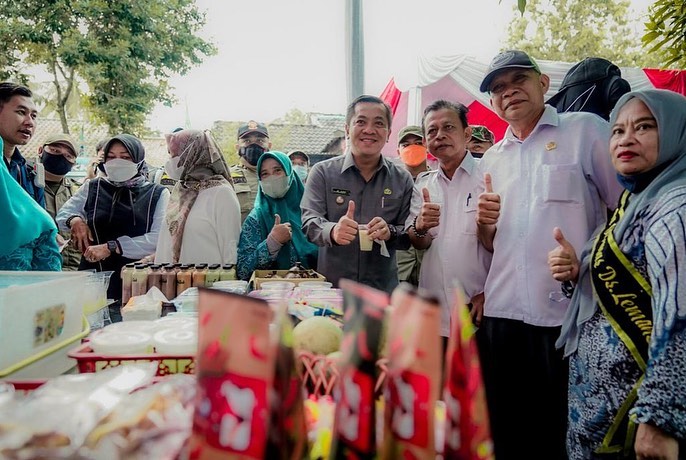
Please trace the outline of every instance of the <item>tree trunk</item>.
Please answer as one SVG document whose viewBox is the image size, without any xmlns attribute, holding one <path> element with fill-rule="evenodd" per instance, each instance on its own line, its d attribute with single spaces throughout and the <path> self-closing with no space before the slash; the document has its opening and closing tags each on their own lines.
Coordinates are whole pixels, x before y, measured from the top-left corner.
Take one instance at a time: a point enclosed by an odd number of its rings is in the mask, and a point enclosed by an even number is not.
<svg viewBox="0 0 686 460">
<path fill-rule="evenodd" d="M 74 68 L 69 68 L 69 74 L 68 76 L 62 67 L 53 59 L 51 69 L 53 77 L 53 81 L 56 91 L 56 109 L 60 119 L 63 133 L 70 134 L 66 110 L 67 102 L 72 91 L 74 82 Z M 58 78 L 58 71 L 67 83 L 65 88 L 62 87 Z"/>
</svg>

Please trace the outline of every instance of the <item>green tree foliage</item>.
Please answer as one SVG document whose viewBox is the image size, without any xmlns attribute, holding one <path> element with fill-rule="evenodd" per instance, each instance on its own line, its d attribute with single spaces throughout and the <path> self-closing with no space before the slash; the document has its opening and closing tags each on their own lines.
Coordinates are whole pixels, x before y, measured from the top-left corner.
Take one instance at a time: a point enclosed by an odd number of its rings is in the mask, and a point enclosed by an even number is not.
<svg viewBox="0 0 686 460">
<path fill-rule="evenodd" d="M 526 51 L 536 58 L 559 61 L 576 62 L 586 57 L 603 57 L 621 66 L 642 67 L 655 67 L 658 63 L 656 56 L 641 49 L 641 39 L 628 23 L 630 1 L 626 0 L 527 0 L 525 13 L 514 18 L 508 27 L 509 33 L 507 47 Z"/>
<path fill-rule="evenodd" d="M 0 52 L 0 64 L 5 76 L 21 73 L 18 66 L 22 62 L 44 66 L 51 75 L 55 89 L 54 104 L 61 117 L 64 131 L 68 132 L 66 108 L 75 86 L 82 80 L 87 87 L 84 97 L 86 104 L 95 120 L 106 124 L 111 132 L 142 132 L 145 120 L 156 102 L 172 103 L 173 99 L 169 90 L 168 78 L 175 73 L 182 74 L 202 61 L 202 57 L 216 53 L 214 46 L 200 38 L 195 33 L 205 24 L 205 15 L 197 9 L 193 0 L 50 0 L 0 0 L 3 19 L 0 23 L 0 41 L 6 46 Z"/>
<path fill-rule="evenodd" d="M 657 0 L 649 9 L 649 19 L 646 23 L 646 33 L 643 38 L 643 43 L 650 46 L 650 53 L 656 53 L 664 67 L 675 68 L 686 68 L 686 0 Z"/>
</svg>

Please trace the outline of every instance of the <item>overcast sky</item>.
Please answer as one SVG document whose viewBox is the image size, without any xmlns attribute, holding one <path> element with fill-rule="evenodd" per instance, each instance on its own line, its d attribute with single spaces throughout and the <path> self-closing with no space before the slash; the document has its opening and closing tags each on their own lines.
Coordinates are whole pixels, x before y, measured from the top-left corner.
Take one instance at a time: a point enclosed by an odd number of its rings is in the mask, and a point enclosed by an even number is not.
<svg viewBox="0 0 686 460">
<path fill-rule="evenodd" d="M 209 128 L 215 120 L 255 120 L 269 122 L 294 108 L 307 112 L 343 113 L 347 104 L 345 64 L 344 0 L 266 0 L 256 1 L 196 0 L 198 7 L 207 12 L 207 24 L 200 35 L 217 45 L 218 53 L 185 75 L 171 79 L 179 103 L 173 107 L 158 107 L 150 118 L 150 126 L 163 132 L 185 125 L 188 117 L 193 128 Z M 418 56 L 469 54 L 487 63 L 502 47 L 516 0 L 409 0 L 368 0 L 364 3 L 366 93 L 379 95 L 393 75 L 415 66 Z M 631 0 L 636 15 L 644 14 L 652 0 Z"/>
</svg>

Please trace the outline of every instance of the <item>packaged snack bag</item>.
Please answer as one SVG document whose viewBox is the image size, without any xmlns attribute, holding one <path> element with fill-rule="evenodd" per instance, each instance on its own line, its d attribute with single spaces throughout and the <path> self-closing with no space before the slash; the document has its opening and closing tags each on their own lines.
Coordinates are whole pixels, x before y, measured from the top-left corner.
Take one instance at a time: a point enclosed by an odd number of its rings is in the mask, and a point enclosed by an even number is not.
<svg viewBox="0 0 686 460">
<path fill-rule="evenodd" d="M 273 388 L 271 395 L 271 413 L 268 434 L 268 443 L 265 459 L 284 460 L 300 460 L 305 457 L 307 449 L 307 431 L 302 381 L 298 367 L 303 365 L 296 359 L 293 347 L 293 329 L 291 321 L 286 312 L 286 303 L 282 308 L 278 308 L 275 324 L 275 329 L 272 337 L 276 355 Z"/>
<path fill-rule="evenodd" d="M 196 370 L 198 385 L 190 450 L 190 459 L 263 459 L 266 451 L 269 414 L 268 394 L 272 384 L 274 368 L 274 354 L 270 342 L 269 325 L 272 314 L 271 307 L 262 300 L 205 288 L 199 288 L 198 314 L 199 318 L 198 351 L 196 362 Z"/>
<path fill-rule="evenodd" d="M 449 459 L 474 460 L 492 460 L 494 456 L 489 424 L 488 412 L 476 343 L 474 335 L 476 330 L 470 318 L 464 295 L 459 287 L 456 292 L 452 316 L 452 328 L 446 355 L 446 381 L 443 392 L 447 415 L 445 437 L 444 458 Z"/>
<path fill-rule="evenodd" d="M 401 285 L 393 292 L 388 329 L 388 372 L 386 380 L 384 422 L 383 459 L 436 459 L 435 434 L 435 408 L 441 386 L 441 360 L 442 350 L 440 332 L 441 314 L 440 305 L 437 299 L 416 292 L 408 285 Z"/>
<path fill-rule="evenodd" d="M 385 309 L 389 301 L 387 293 L 347 280 L 341 280 L 340 284 L 344 298 L 344 335 L 341 347 L 342 355 L 340 363 L 340 381 L 334 393 L 336 404 L 331 454 L 331 458 L 351 460 L 360 459 L 374 459 L 377 455 L 376 437 L 375 386 L 377 375 L 376 363 L 379 356 L 380 342 Z"/>
</svg>

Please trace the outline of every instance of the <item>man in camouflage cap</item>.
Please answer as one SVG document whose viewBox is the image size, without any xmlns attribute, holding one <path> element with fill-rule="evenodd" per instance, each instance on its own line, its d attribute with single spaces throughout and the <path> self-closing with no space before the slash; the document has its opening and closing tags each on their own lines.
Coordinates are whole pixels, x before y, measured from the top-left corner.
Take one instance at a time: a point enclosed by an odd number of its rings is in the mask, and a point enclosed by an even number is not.
<svg viewBox="0 0 686 460">
<path fill-rule="evenodd" d="M 467 148 L 471 153 L 474 158 L 480 159 L 483 155 L 494 143 L 494 135 L 486 126 L 480 125 L 470 125 L 472 129 L 471 137 L 467 144 Z"/>
</svg>

